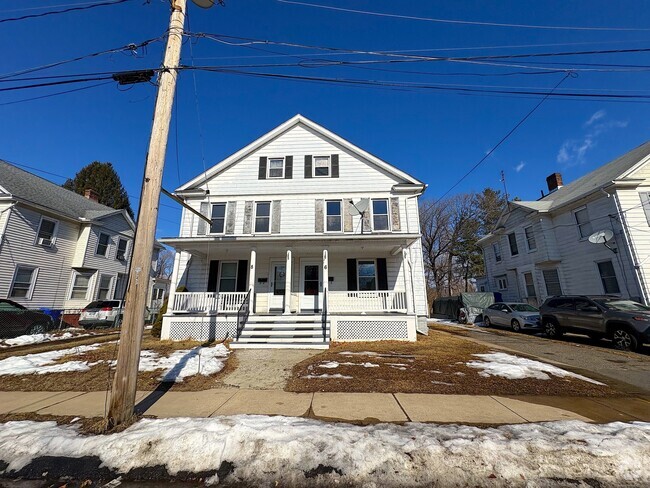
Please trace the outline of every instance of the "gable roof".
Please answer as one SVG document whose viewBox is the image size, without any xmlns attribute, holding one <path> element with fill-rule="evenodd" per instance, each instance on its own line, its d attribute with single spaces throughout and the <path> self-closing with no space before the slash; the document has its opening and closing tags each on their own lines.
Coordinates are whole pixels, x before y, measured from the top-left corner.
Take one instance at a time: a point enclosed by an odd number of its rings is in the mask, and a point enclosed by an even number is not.
<svg viewBox="0 0 650 488">
<path fill-rule="evenodd" d="M 412 184 L 419 185 L 424 185 L 424 183 L 344 139 L 320 125 L 301 115 L 298 114 L 270 131 L 209 169 L 175 190 L 179 192 L 191 189 L 209 180 L 236 163 L 251 153 L 297 125 L 302 124 L 353 153 L 391 174 Z"/>
<path fill-rule="evenodd" d="M 40 177 L 19 168 L 5 161 L 0 160 L 0 187 L 7 195 L 28 203 L 49 209 L 53 212 L 76 220 L 83 219 L 96 219 L 123 212 L 130 226 L 134 227 L 133 221 L 124 210 L 115 209 L 91 200 Z"/>
</svg>

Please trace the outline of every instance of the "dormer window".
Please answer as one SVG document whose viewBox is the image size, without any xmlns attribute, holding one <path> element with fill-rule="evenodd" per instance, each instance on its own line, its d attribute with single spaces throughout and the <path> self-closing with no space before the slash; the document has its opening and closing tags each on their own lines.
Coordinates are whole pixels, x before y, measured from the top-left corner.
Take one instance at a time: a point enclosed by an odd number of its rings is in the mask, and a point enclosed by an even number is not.
<svg viewBox="0 0 650 488">
<path fill-rule="evenodd" d="M 314 173 L 313 174 L 314 177 L 329 177 L 330 173 L 331 165 L 330 156 L 314 156 L 313 169 Z"/>
<path fill-rule="evenodd" d="M 284 178 L 285 166 L 285 160 L 282 156 L 281 158 L 269 158 L 268 163 L 268 171 L 267 178 L 271 179 L 274 178 Z"/>
</svg>

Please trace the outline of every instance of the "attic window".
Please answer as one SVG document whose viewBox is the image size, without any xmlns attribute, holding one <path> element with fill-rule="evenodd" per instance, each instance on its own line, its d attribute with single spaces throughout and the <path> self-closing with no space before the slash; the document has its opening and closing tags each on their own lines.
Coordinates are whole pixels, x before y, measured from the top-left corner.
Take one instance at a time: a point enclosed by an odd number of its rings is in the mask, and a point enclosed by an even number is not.
<svg viewBox="0 0 650 488">
<path fill-rule="evenodd" d="M 285 166 L 284 162 L 284 158 L 269 158 L 268 171 L 267 178 L 284 178 L 284 170 Z"/>
<path fill-rule="evenodd" d="M 313 169 L 314 173 L 313 174 L 314 177 L 330 177 L 330 156 L 315 156 L 314 158 Z"/>
</svg>

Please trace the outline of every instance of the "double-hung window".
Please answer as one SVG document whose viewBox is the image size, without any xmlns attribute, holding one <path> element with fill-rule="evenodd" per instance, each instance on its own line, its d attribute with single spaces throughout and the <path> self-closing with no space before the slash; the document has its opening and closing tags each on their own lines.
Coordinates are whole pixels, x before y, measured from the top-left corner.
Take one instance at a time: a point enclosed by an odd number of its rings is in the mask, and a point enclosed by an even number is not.
<svg viewBox="0 0 650 488">
<path fill-rule="evenodd" d="M 122 261 L 126 260 L 126 255 L 128 244 L 128 240 L 123 238 L 118 238 L 118 242 L 116 254 L 116 259 Z"/>
<path fill-rule="evenodd" d="M 376 264 L 374 260 L 359 260 L 357 264 L 358 276 L 358 291 L 374 291 L 377 289 L 377 285 Z"/>
<path fill-rule="evenodd" d="M 535 298 L 536 296 L 536 292 L 532 273 L 531 272 L 523 273 L 525 285 L 527 297 L 531 298 Z"/>
<path fill-rule="evenodd" d="M 267 176 L 269 179 L 274 178 L 284 178 L 285 165 L 285 161 L 283 157 L 279 158 L 269 158 L 268 163 L 268 172 Z"/>
<path fill-rule="evenodd" d="M 557 269 L 548 269 L 543 271 L 543 275 L 546 287 L 547 295 L 552 296 L 557 296 L 562 295 L 562 291 L 558 271 Z"/>
<path fill-rule="evenodd" d="M 57 226 L 57 221 L 49 219 L 43 217 L 41 220 L 37 236 L 36 244 L 40 246 L 47 247 L 51 247 L 54 243 L 56 234 Z"/>
<path fill-rule="evenodd" d="M 314 156 L 313 161 L 313 177 L 329 177 L 331 165 L 330 156 Z"/>
<path fill-rule="evenodd" d="M 236 287 L 238 264 L 237 262 L 223 262 L 221 266 L 219 282 L 219 292 L 236 292 Z"/>
<path fill-rule="evenodd" d="M 9 296 L 13 298 L 23 298 L 30 299 L 32 294 L 38 270 L 38 268 L 19 265 L 16 269 Z"/>
<path fill-rule="evenodd" d="M 211 214 L 211 218 L 210 233 L 215 234 L 220 234 L 224 232 L 225 223 L 226 207 L 226 203 L 217 203 L 212 205 Z"/>
<path fill-rule="evenodd" d="M 110 294 L 113 276 L 109 275 L 101 275 L 100 277 L 97 295 L 97 300 L 108 300 Z"/>
<path fill-rule="evenodd" d="M 74 273 L 72 286 L 71 290 L 70 299 L 86 299 L 90 281 L 94 273 L 95 272 L 76 271 L 75 269 Z"/>
<path fill-rule="evenodd" d="M 385 231 L 389 230 L 388 199 L 373 199 L 372 202 L 372 213 L 373 231 Z"/>
<path fill-rule="evenodd" d="M 271 215 L 270 217 L 271 203 L 269 202 L 257 202 L 256 206 L 255 223 L 255 233 L 266 233 L 270 232 L 270 225 Z"/>
<path fill-rule="evenodd" d="M 508 234 L 508 238 L 511 256 L 515 256 L 519 254 L 517 241 L 515 232 Z"/>
<path fill-rule="evenodd" d="M 500 243 L 494 243 L 493 246 L 493 250 L 496 263 L 497 262 L 501 262 L 502 258 L 501 253 L 501 248 Z"/>
<path fill-rule="evenodd" d="M 496 276 L 497 286 L 499 290 L 505 290 L 508 288 L 508 284 L 507 277 L 506 275 Z"/>
<path fill-rule="evenodd" d="M 620 290 L 616 276 L 612 261 L 608 260 L 609 261 L 605 261 L 597 263 L 599 273 L 605 294 L 616 294 L 620 293 Z"/>
<path fill-rule="evenodd" d="M 534 233 L 533 226 L 529 226 L 525 228 L 524 227 L 525 236 L 528 249 L 528 251 L 532 251 L 536 250 L 536 242 Z"/>
<path fill-rule="evenodd" d="M 342 227 L 341 202 L 339 199 L 334 201 L 326 201 L 326 210 L 327 214 L 326 223 L 327 223 L 326 228 L 327 232 L 342 232 Z"/>
<path fill-rule="evenodd" d="M 580 237 L 581 238 L 587 238 L 593 233 L 592 226 L 591 221 L 590 223 L 588 212 L 586 207 L 584 207 L 575 211 L 574 210 L 574 214 Z"/>
<path fill-rule="evenodd" d="M 108 253 L 108 249 L 110 244 L 110 236 L 104 233 L 100 233 L 98 239 L 97 245 L 95 253 L 97 255 L 106 257 Z"/>
</svg>

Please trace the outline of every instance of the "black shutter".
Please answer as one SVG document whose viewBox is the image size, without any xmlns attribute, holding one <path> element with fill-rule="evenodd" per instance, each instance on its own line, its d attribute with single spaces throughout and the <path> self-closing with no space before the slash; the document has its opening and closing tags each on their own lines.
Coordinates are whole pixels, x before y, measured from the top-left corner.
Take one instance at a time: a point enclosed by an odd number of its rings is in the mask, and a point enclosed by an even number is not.
<svg viewBox="0 0 650 488">
<path fill-rule="evenodd" d="M 259 166 L 258 179 L 266 179 L 267 169 L 267 157 L 260 157 L 259 162 Z"/>
<path fill-rule="evenodd" d="M 334 178 L 339 178 L 339 155 L 337 154 L 332 154 L 331 157 L 331 177 Z"/>
<path fill-rule="evenodd" d="M 387 263 L 385 258 L 377 258 L 376 263 L 377 261 L 377 274 L 378 290 L 388 290 L 387 271 Z"/>
<path fill-rule="evenodd" d="M 347 259 L 347 271 L 348 291 L 357 291 L 357 264 L 356 259 Z"/>
<path fill-rule="evenodd" d="M 247 291 L 248 267 L 248 260 L 239 260 L 238 263 L 237 279 L 236 286 L 236 292 L 243 292 Z"/>
<path fill-rule="evenodd" d="M 285 159 L 285 179 L 292 179 L 293 169 L 293 156 L 286 156 Z"/>
<path fill-rule="evenodd" d="M 312 178 L 312 156 L 307 154 L 304 158 L 304 177 L 307 178 Z"/>
<path fill-rule="evenodd" d="M 209 266 L 209 270 L 207 292 L 217 292 L 218 278 L 219 264 L 219 260 L 211 260 Z"/>
</svg>

